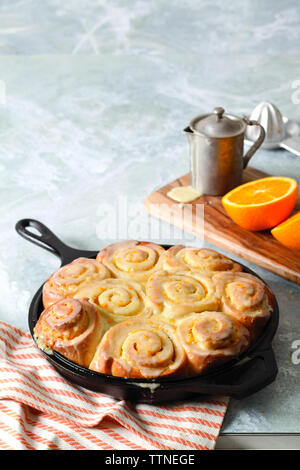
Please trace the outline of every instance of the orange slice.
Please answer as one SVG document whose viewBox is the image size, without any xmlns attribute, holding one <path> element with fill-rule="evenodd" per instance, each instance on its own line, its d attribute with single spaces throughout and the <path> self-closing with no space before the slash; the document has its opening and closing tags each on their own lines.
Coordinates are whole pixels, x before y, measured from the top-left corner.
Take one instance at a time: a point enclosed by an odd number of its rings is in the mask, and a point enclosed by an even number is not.
<svg viewBox="0 0 300 470">
<path fill-rule="evenodd" d="M 300 212 L 299 212 L 289 218 L 282 223 L 271 230 L 272 235 L 280 242 L 287 247 L 296 250 L 300 250 Z"/>
<path fill-rule="evenodd" d="M 252 231 L 265 230 L 276 226 L 288 217 L 296 204 L 298 195 L 298 188 L 296 180 L 286 177 L 265 177 L 239 186 L 228 193 L 222 199 L 222 203 L 227 213 L 232 219 L 236 223 L 246 229 Z"/>
</svg>

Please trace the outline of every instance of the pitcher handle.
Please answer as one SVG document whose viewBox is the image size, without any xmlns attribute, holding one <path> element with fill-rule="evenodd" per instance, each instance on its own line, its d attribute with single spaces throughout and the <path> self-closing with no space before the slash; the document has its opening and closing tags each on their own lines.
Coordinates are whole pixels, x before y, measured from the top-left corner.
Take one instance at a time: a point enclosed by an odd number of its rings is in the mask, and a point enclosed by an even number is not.
<svg viewBox="0 0 300 470">
<path fill-rule="evenodd" d="M 250 159 L 261 145 L 263 143 L 265 136 L 265 131 L 263 127 L 259 122 L 252 120 L 248 120 L 247 118 L 243 117 L 244 122 L 248 125 L 253 126 L 251 125 L 258 126 L 259 128 L 259 135 L 257 139 L 254 143 L 250 148 L 243 158 L 243 168 L 245 169 Z"/>
</svg>

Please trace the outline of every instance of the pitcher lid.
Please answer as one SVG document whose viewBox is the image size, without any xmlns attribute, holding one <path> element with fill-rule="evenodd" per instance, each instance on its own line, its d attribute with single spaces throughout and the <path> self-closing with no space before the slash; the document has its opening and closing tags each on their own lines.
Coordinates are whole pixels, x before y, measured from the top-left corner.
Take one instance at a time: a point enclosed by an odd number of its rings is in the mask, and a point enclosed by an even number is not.
<svg viewBox="0 0 300 470">
<path fill-rule="evenodd" d="M 199 116 L 193 119 L 190 124 L 191 129 L 196 132 L 203 134 L 209 137 L 217 138 L 221 138 L 234 136 L 242 133 L 245 129 L 245 125 L 244 121 L 240 118 L 236 116 L 224 114 L 225 110 L 221 107 L 216 107 L 211 114 Z"/>
</svg>

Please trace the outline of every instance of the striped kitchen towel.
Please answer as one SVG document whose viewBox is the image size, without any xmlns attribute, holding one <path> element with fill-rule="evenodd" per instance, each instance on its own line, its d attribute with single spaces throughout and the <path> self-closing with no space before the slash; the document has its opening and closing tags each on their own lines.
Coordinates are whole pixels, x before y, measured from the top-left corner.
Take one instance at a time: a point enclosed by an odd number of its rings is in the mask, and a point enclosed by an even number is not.
<svg viewBox="0 0 300 470">
<path fill-rule="evenodd" d="M 88 450 L 93 449 L 116 450 L 208 450 L 214 448 L 228 403 L 228 397 L 212 397 L 194 402 L 185 402 L 161 406 L 156 406 L 118 401 L 102 394 L 93 392 L 71 384 L 58 374 L 36 347 L 30 335 L 4 322 L 0 322 L 0 449 L 61 450 Z"/>
</svg>

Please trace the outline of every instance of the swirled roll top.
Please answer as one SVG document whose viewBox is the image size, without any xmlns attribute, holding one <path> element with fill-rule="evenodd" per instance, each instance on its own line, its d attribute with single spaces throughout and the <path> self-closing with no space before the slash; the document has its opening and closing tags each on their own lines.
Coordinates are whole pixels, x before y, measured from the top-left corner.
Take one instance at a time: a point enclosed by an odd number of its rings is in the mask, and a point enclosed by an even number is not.
<svg viewBox="0 0 300 470">
<path fill-rule="evenodd" d="M 176 321 L 182 315 L 192 312 L 200 312 L 206 310 L 217 310 L 218 303 L 214 284 L 211 279 L 207 276 L 197 272 L 180 273 L 180 272 L 171 273 L 166 271 L 158 271 L 151 276 L 148 281 L 146 287 L 147 297 L 154 310 L 170 320 Z"/>
<path fill-rule="evenodd" d="M 43 303 L 45 308 L 62 299 L 68 297 L 73 297 L 80 288 L 91 281 L 96 279 L 100 280 L 111 277 L 110 271 L 101 263 L 93 259 L 85 258 L 81 257 L 76 259 L 72 262 L 64 266 L 54 273 L 45 283 L 43 289 Z"/>
<path fill-rule="evenodd" d="M 90 283 L 78 291 L 74 298 L 87 299 L 106 317 L 108 322 L 112 324 L 135 317 L 147 317 L 153 314 L 150 306 L 146 305 L 145 292 L 143 286 L 136 282 L 120 279 L 111 278 L 100 281 L 95 281 Z"/>
<path fill-rule="evenodd" d="M 213 281 L 215 282 L 217 295 L 221 302 L 221 307 L 224 312 L 240 321 L 249 329 L 253 337 L 257 337 L 265 325 L 271 314 L 274 300 L 269 290 L 261 280 L 251 274 L 245 273 L 218 273 L 213 276 Z"/>
<path fill-rule="evenodd" d="M 107 327 L 106 323 L 95 307 L 85 300 L 78 300 L 70 298 L 66 298 L 50 306 L 42 312 L 34 329 L 34 336 L 39 347 L 48 352 L 55 351 L 60 353 L 72 361 L 85 367 L 88 367 L 94 355 L 96 348 L 104 333 Z"/>
<path fill-rule="evenodd" d="M 163 269 L 171 272 L 180 271 L 196 271 L 204 273 L 208 275 L 214 274 L 215 272 L 222 271 L 227 271 L 238 272 L 242 271 L 241 266 L 224 255 L 213 250 L 204 248 L 199 249 L 182 245 L 177 245 L 169 248 L 162 256 L 162 261 Z"/>
<path fill-rule="evenodd" d="M 143 378 L 147 379 L 180 374 L 184 369 L 186 357 L 183 347 L 179 341 L 174 328 L 170 325 L 160 321 L 150 320 L 136 320 L 127 321 L 114 326 L 107 331 L 102 340 L 97 350 L 90 367 L 93 370 L 107 374 L 121 377 L 134 378 Z"/>
<path fill-rule="evenodd" d="M 178 324 L 178 335 L 186 353 L 189 364 L 193 373 L 200 373 L 206 370 L 212 366 L 220 365 L 241 354 L 249 346 L 250 334 L 247 328 L 234 319 L 222 312 L 208 311 L 209 312 L 195 313 L 190 315 L 181 320 Z"/>
<path fill-rule="evenodd" d="M 165 249 L 159 245 L 150 242 L 124 241 L 125 242 L 115 243 L 110 245 L 99 252 L 97 256 L 97 261 L 101 262 L 108 267 L 115 277 L 142 282 L 146 282 L 149 276 L 161 266 L 161 256 L 165 251 Z"/>
</svg>

